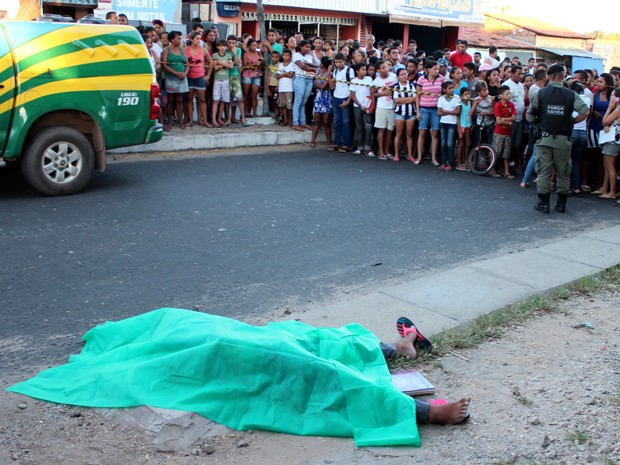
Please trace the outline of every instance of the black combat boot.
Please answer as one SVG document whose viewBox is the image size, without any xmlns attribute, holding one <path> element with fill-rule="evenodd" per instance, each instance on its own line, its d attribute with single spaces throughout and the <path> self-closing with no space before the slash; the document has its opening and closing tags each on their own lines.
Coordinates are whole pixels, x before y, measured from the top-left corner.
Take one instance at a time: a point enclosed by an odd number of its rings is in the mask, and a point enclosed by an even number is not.
<svg viewBox="0 0 620 465">
<path fill-rule="evenodd" d="M 566 206 L 568 194 L 558 194 L 557 202 L 555 206 L 555 210 L 560 213 L 565 213 L 566 211 Z"/>
<path fill-rule="evenodd" d="M 548 193 L 546 194 L 538 194 L 538 200 L 535 206 L 535 209 L 543 213 L 549 214 L 550 212 L 550 194 Z"/>
</svg>

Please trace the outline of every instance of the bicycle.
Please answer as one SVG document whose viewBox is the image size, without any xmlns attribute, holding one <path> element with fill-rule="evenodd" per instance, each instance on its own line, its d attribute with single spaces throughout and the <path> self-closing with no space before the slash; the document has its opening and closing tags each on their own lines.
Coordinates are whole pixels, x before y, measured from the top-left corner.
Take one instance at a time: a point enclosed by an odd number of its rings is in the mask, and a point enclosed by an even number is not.
<svg viewBox="0 0 620 465">
<path fill-rule="evenodd" d="M 482 124 L 478 125 L 478 138 L 477 145 L 473 147 L 468 156 L 468 168 L 471 173 L 478 175 L 485 175 L 490 173 L 493 169 L 497 159 L 493 146 L 487 143 L 482 143 L 482 133 L 486 116 L 483 116 Z"/>
</svg>

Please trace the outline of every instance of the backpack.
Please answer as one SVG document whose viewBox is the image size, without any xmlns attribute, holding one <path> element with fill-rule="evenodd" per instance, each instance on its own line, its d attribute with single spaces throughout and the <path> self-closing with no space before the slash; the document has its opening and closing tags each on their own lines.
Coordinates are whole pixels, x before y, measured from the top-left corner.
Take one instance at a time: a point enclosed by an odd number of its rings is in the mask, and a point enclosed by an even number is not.
<svg viewBox="0 0 620 465">
<path fill-rule="evenodd" d="M 344 80 L 348 82 L 350 86 L 351 81 L 356 77 L 355 72 L 352 68 L 346 65 L 345 66 L 344 70 L 345 74 L 344 76 L 345 76 Z M 334 78 L 336 78 L 335 73 L 336 75 L 336 72 L 340 75 L 340 70 L 338 70 L 334 73 Z M 353 71 L 353 75 L 351 78 L 351 71 Z M 342 79 L 338 80 L 342 82 Z"/>
</svg>

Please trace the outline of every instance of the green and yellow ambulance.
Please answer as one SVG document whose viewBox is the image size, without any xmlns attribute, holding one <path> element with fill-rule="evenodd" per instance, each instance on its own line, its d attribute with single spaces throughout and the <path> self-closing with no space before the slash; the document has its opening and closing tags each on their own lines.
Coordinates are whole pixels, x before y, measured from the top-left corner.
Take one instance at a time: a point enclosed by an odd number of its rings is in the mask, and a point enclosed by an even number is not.
<svg viewBox="0 0 620 465">
<path fill-rule="evenodd" d="M 0 156 L 9 162 L 21 159 L 22 173 L 29 184 L 45 195 L 66 195 L 78 192 L 90 181 L 93 169 L 104 171 L 106 164 L 106 150 L 126 146 L 151 143 L 160 140 L 163 134 L 162 125 L 157 122 L 159 88 L 156 82 L 152 61 L 140 35 L 135 28 L 125 26 L 46 22 L 22 22 L 0 21 Z"/>
</svg>

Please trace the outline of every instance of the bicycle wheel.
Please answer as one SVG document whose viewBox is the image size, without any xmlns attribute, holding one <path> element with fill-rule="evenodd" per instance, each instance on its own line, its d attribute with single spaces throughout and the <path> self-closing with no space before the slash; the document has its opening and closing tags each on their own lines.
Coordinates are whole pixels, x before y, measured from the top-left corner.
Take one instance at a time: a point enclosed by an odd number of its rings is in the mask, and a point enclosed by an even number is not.
<svg viewBox="0 0 620 465">
<path fill-rule="evenodd" d="M 473 174 L 480 175 L 487 175 L 493 168 L 496 161 L 496 155 L 492 146 L 485 144 L 481 144 L 474 147 L 470 152 L 468 158 L 468 168 Z"/>
</svg>

